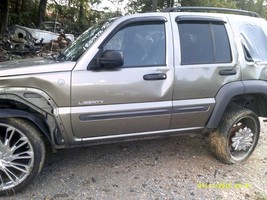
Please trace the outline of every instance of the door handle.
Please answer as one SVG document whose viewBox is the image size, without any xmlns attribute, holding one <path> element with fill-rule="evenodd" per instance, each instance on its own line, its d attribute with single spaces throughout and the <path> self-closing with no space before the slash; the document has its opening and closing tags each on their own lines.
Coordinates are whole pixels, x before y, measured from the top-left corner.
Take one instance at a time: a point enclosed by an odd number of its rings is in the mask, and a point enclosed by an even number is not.
<svg viewBox="0 0 267 200">
<path fill-rule="evenodd" d="M 143 76 L 143 79 L 146 80 L 165 80 L 167 78 L 167 74 L 165 73 L 153 73 L 151 74 L 147 74 Z"/>
<path fill-rule="evenodd" d="M 219 75 L 225 76 L 232 75 L 236 75 L 237 72 L 235 68 L 231 69 L 227 69 L 219 71 Z"/>
</svg>

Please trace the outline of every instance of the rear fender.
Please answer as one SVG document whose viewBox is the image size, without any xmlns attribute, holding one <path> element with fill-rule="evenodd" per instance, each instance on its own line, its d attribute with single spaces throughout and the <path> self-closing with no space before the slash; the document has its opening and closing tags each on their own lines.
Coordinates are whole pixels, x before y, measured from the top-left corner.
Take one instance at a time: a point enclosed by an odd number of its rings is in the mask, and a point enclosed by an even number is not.
<svg viewBox="0 0 267 200">
<path fill-rule="evenodd" d="M 233 97 L 245 93 L 245 88 L 243 82 L 239 81 L 238 82 L 234 82 L 227 84 L 220 89 L 215 98 L 216 103 L 214 109 L 208 122 L 206 127 L 209 129 L 213 129 L 218 127 L 219 123 L 220 122 L 226 108 Z"/>
<path fill-rule="evenodd" d="M 206 127 L 209 129 L 213 129 L 218 127 L 220 121 L 227 107 L 233 98 L 239 95 L 247 95 L 247 94 L 251 95 L 256 94 L 260 94 L 264 96 L 267 96 L 267 82 L 262 80 L 245 80 L 247 81 L 242 81 L 234 82 L 227 84 L 220 89 L 215 98 L 216 103 L 214 109 Z"/>
</svg>

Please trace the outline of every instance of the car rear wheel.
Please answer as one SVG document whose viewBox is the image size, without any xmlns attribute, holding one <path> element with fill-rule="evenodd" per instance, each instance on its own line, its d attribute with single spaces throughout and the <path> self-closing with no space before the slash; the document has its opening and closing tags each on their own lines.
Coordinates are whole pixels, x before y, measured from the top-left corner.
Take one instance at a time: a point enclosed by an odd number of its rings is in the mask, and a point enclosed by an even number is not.
<svg viewBox="0 0 267 200">
<path fill-rule="evenodd" d="M 224 115 L 222 120 L 219 125 L 218 129 L 210 133 L 210 139 L 211 149 L 217 158 L 223 162 L 230 164 L 236 163 L 244 161 L 249 158 L 256 146 L 259 138 L 260 130 L 260 123 L 258 117 L 255 113 L 250 110 L 243 108 L 238 107 L 236 108 L 232 108 L 227 110 Z"/>
<path fill-rule="evenodd" d="M 23 119 L 13 118 L 8 119 L 0 119 L 0 195 L 2 196 L 6 195 L 7 196 L 11 195 L 21 190 L 27 185 L 37 176 L 41 169 L 43 165 L 45 156 L 45 146 L 40 134 L 36 128 L 29 122 Z"/>
</svg>

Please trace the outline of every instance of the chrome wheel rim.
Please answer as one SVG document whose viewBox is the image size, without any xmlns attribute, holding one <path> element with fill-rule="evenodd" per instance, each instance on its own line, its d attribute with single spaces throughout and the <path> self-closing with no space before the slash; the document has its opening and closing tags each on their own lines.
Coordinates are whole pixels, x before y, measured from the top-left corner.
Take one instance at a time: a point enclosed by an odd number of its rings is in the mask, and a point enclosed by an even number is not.
<svg viewBox="0 0 267 200">
<path fill-rule="evenodd" d="M 249 147 L 251 147 L 253 142 L 253 138 L 254 134 L 252 133 L 251 129 L 246 126 L 244 128 L 240 128 L 231 139 L 232 143 L 231 145 L 234 149 L 235 150 L 241 151 L 242 150 L 246 151 Z"/>
<path fill-rule="evenodd" d="M 34 159 L 34 155 L 33 148 L 28 138 L 20 131 L 14 127 L 9 125 L 0 123 L 0 190 L 5 190 L 10 189 L 18 185 L 26 179 L 30 173 L 33 166 Z"/>
<path fill-rule="evenodd" d="M 231 132 L 230 130 L 229 144 L 229 148 L 231 156 L 236 160 L 242 160 L 246 158 L 253 151 L 256 141 L 257 135 L 259 130 L 258 129 L 256 120 L 252 117 L 246 117 L 237 121 L 232 127 Z"/>
</svg>

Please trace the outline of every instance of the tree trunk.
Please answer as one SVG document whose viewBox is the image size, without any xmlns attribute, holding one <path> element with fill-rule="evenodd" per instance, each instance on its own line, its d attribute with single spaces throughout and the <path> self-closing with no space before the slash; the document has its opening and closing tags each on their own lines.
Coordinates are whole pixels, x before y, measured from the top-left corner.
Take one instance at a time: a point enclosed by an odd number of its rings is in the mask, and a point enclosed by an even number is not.
<svg viewBox="0 0 267 200">
<path fill-rule="evenodd" d="M 174 7 L 174 0 L 167 0 L 167 7 Z"/>
<path fill-rule="evenodd" d="M 22 10 L 21 9 L 22 3 L 21 5 L 21 0 L 17 0 L 15 4 L 15 9 L 16 17 L 15 24 L 21 24 Z"/>
<path fill-rule="evenodd" d="M 0 33 L 3 34 L 8 27 L 8 23 L 9 7 L 9 0 L 2 0 L 0 3 Z"/>
<path fill-rule="evenodd" d="M 39 28 L 45 19 L 46 9 L 47 4 L 47 0 L 40 0 L 40 2 L 38 12 L 38 26 Z"/>
<path fill-rule="evenodd" d="M 170 3 L 170 7 L 174 7 L 174 0 L 171 0 Z M 178 6 L 177 4 L 176 6 Z"/>
<path fill-rule="evenodd" d="M 21 17 L 25 17 L 22 15 L 25 14 L 25 11 L 26 13 L 28 8 L 27 5 L 28 7 L 27 3 L 30 3 L 26 0 L 21 0 L 21 5 L 20 9 L 21 7 L 20 12 Z M 24 25 L 26 24 L 22 24 L 22 23 L 21 19 L 19 24 L 23 25 Z M 35 21 L 36 23 L 36 20 Z"/>
<path fill-rule="evenodd" d="M 84 4 L 83 0 L 80 0 L 80 4 L 79 13 L 79 22 L 82 23 L 83 22 L 84 14 L 84 9 L 83 4 Z"/>
<path fill-rule="evenodd" d="M 152 12 L 156 12 L 157 11 L 158 1 L 159 0 L 152 0 Z"/>
</svg>

